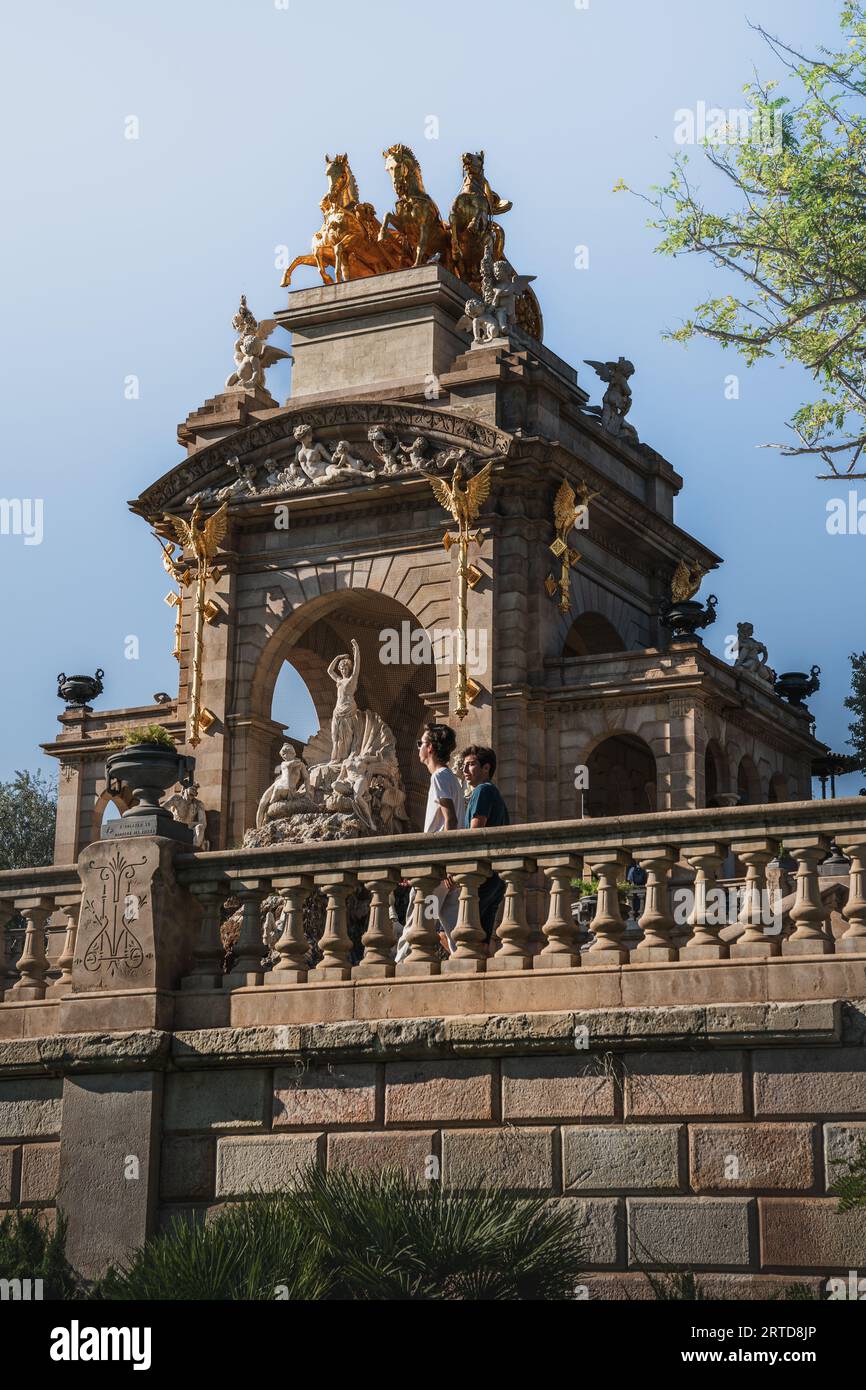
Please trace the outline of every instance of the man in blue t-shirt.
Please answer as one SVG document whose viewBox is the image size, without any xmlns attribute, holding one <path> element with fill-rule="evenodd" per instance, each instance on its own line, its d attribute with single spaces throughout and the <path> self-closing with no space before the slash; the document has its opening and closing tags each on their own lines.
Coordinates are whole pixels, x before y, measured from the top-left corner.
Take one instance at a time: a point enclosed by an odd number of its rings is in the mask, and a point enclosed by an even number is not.
<svg viewBox="0 0 866 1390">
<path fill-rule="evenodd" d="M 496 767 L 496 756 L 493 749 L 477 745 L 471 745 L 462 752 L 463 775 L 472 790 L 465 814 L 464 829 L 476 829 L 509 824 L 508 808 L 500 792 L 492 780 Z M 480 887 L 478 896 L 480 920 L 489 944 L 491 939 L 498 909 L 504 897 L 506 885 L 499 875 L 493 873 Z"/>
</svg>

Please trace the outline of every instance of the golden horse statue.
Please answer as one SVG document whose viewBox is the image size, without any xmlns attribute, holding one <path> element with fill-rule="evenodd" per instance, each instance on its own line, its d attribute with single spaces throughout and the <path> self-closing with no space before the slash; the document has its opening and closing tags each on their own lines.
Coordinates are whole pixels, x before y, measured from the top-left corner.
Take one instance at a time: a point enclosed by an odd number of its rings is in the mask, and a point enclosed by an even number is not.
<svg viewBox="0 0 866 1390">
<path fill-rule="evenodd" d="M 454 269 L 463 282 L 477 291 L 481 290 L 481 264 L 489 237 L 493 237 L 493 256 L 495 260 L 503 259 L 505 232 L 492 218 L 512 209 L 512 202 L 501 199 L 491 187 L 484 173 L 484 151 L 477 153 L 465 153 L 462 157 L 463 185 L 452 206 L 449 219 L 451 239 L 451 250 Z"/>
<path fill-rule="evenodd" d="M 397 199 L 394 211 L 386 213 L 379 236 L 380 242 L 396 237 L 403 254 L 405 267 L 418 267 L 438 256 L 440 264 L 452 269 L 451 240 L 448 229 L 442 220 L 436 203 L 425 190 L 419 162 L 411 149 L 403 144 L 395 144 L 383 151 L 386 171 L 390 174 Z"/>
<path fill-rule="evenodd" d="M 281 283 L 283 287 L 289 287 L 294 270 L 301 264 L 317 268 L 324 284 L 371 276 L 399 268 L 402 262 L 398 246 L 392 239 L 379 241 L 381 226 L 371 203 L 361 203 L 356 181 L 349 165 L 348 157 L 345 153 L 332 157 L 325 154 L 325 167 L 329 188 L 320 205 L 324 216 L 323 227 L 313 236 L 311 254 L 297 256 L 284 273 Z M 333 267 L 333 279 L 327 271 Z"/>
</svg>

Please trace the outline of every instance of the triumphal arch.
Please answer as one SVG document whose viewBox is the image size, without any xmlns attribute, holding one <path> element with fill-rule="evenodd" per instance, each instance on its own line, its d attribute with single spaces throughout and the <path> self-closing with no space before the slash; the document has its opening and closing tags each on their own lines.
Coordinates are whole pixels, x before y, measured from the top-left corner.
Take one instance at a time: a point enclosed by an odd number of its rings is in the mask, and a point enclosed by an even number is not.
<svg viewBox="0 0 866 1390">
<path fill-rule="evenodd" d="M 222 391 L 191 412 L 177 430 L 184 453 L 129 505 L 158 532 L 173 585 L 178 694 L 157 706 L 109 712 L 69 709 L 49 750 L 61 760 L 57 855 L 64 862 L 95 837 L 108 798 L 102 766 L 108 744 L 126 725 L 156 719 L 196 752 L 198 785 L 212 849 L 241 844 L 289 730 L 271 716 L 274 687 L 285 661 L 306 681 L 322 727 L 309 746 L 293 741 L 308 764 L 325 751 L 337 689 L 328 669 L 356 638 L 360 655 L 357 705 L 375 711 L 392 731 L 411 829 L 421 825 L 426 785 L 414 748 L 426 718 L 458 725 L 460 741 L 490 743 L 499 753 L 498 779 L 515 821 L 528 822 L 809 798 L 811 761 L 819 751 L 806 708 L 777 695 L 764 648 L 750 636 L 728 662 L 712 657 L 698 634 L 715 610 L 693 596 L 720 558 L 674 521 L 681 473 L 637 434 L 629 419 L 633 365 L 624 357 L 578 370 L 544 343 L 541 309 L 529 282 L 505 260 L 501 215 L 511 207 L 490 188 L 480 155 L 464 156 L 464 185 L 446 225 L 425 192 L 411 151 L 397 145 L 385 154 L 399 199 L 384 229 L 359 197 L 345 155 L 328 160 L 325 223 L 304 263 L 319 270 L 322 284 L 291 289 L 269 320 L 258 322 L 244 298 L 235 317 L 235 367 Z M 189 524 L 194 512 L 200 529 L 219 514 L 220 537 L 202 575 L 175 522 Z M 269 393 L 265 373 L 291 343 L 292 394 L 282 405 Z M 473 515 L 460 521 L 448 498 L 485 492 Z M 569 358 L 595 347 L 585 326 L 576 326 Z M 600 376 L 605 389 L 600 405 L 590 399 Z"/>
</svg>

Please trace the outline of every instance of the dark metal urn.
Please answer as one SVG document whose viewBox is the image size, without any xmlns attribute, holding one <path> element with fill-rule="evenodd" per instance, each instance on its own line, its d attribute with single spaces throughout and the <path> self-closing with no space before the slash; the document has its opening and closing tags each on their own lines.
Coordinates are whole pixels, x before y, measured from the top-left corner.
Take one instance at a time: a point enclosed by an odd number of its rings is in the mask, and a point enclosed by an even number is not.
<svg viewBox="0 0 866 1390">
<path fill-rule="evenodd" d="M 94 676 L 80 675 L 67 676 L 63 673 L 58 674 L 58 697 L 66 701 L 66 709 L 90 710 L 89 702 L 102 693 L 104 671 L 99 667 Z"/>
<path fill-rule="evenodd" d="M 109 822 L 104 831 L 105 837 L 148 836 L 162 836 L 190 844 L 193 838 L 191 829 L 174 820 L 170 812 L 158 803 L 166 791 L 177 783 L 185 787 L 193 782 L 195 760 L 159 742 L 143 742 L 124 747 L 109 754 L 106 760 L 107 789 L 113 795 L 130 794 L 135 804 L 123 812 L 119 820 Z"/>
<path fill-rule="evenodd" d="M 660 608 L 661 623 L 670 631 L 672 640 L 685 639 L 701 640 L 697 635 L 698 630 L 707 627 L 716 620 L 716 607 L 719 599 L 714 595 L 709 595 L 705 605 L 697 600 L 691 599 L 672 602 L 665 599 Z"/>
<path fill-rule="evenodd" d="M 788 700 L 793 705 L 804 707 L 805 698 L 814 693 L 820 688 L 820 667 L 814 664 L 809 675 L 803 672 L 785 672 L 778 676 L 774 686 L 776 693 Z"/>
</svg>

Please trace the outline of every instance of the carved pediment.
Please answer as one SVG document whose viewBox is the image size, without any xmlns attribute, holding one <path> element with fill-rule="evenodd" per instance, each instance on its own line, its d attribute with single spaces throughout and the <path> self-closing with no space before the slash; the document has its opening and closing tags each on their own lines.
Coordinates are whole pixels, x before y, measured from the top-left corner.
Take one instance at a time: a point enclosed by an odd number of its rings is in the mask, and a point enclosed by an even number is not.
<svg viewBox="0 0 866 1390">
<path fill-rule="evenodd" d="M 449 471 L 461 449 L 465 464 L 508 455 L 514 437 L 493 427 L 446 410 L 394 402 L 343 402 L 306 408 L 298 406 L 247 427 L 201 448 L 142 493 L 131 507 L 144 515 L 187 507 L 198 494 L 203 504 L 231 499 L 238 504 L 264 497 L 324 492 L 349 485 L 361 487 L 383 480 L 390 481 Z"/>
</svg>

